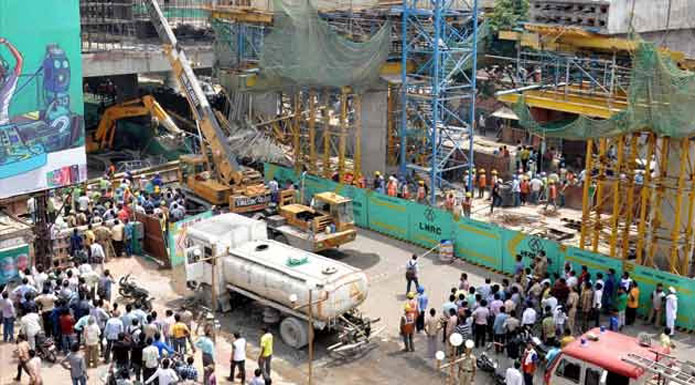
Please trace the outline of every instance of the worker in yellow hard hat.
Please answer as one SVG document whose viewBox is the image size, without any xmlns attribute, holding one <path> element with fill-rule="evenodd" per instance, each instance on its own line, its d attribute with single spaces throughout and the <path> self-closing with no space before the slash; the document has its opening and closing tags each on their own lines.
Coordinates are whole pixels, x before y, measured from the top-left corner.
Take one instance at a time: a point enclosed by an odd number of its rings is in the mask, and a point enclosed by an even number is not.
<svg viewBox="0 0 695 385">
<path fill-rule="evenodd" d="M 405 304 L 404 311 L 400 319 L 400 334 L 403 339 L 404 345 L 404 352 L 414 352 L 413 340 L 413 336 L 415 331 L 415 317 L 409 305 Z"/>
<path fill-rule="evenodd" d="M 485 169 L 481 168 L 482 169 L 479 169 L 478 181 L 477 185 L 478 183 L 479 198 L 484 198 L 484 191 L 486 190 L 487 186 L 487 180 L 485 172 Z"/>
<path fill-rule="evenodd" d="M 419 180 L 418 184 L 417 195 L 416 193 L 416 198 L 419 203 L 425 203 L 427 192 L 425 184 L 423 180 Z"/>
<path fill-rule="evenodd" d="M 472 193 L 470 192 L 466 192 L 465 197 L 462 202 L 462 206 L 464 214 L 466 217 L 470 217 L 472 204 Z"/>
</svg>

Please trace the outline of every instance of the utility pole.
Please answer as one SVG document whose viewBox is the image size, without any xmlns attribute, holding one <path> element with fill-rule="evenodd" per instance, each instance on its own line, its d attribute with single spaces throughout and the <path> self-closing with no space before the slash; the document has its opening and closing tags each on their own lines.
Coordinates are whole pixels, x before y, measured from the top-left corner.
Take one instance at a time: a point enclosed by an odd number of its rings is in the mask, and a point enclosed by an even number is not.
<svg viewBox="0 0 695 385">
<path fill-rule="evenodd" d="M 313 306 L 324 302 L 327 298 L 321 299 L 313 300 L 313 289 L 309 289 L 308 298 L 308 303 L 301 305 L 293 307 L 293 310 L 298 310 L 303 308 L 308 307 L 307 315 L 308 325 L 308 352 L 309 356 L 308 361 L 308 385 L 313 385 L 313 361 L 314 355 L 313 342 L 314 338 L 313 319 Z M 297 297 L 294 293 L 290 297 L 290 302 L 296 302 Z"/>
</svg>

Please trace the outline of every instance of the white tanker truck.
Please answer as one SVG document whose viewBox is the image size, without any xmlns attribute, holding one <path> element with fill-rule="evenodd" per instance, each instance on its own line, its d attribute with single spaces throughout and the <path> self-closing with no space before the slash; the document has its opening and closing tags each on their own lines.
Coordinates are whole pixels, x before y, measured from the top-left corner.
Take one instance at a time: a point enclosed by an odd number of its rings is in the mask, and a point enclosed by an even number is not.
<svg viewBox="0 0 695 385">
<path fill-rule="evenodd" d="M 201 284 L 208 289 L 212 286 L 212 260 L 216 262 L 215 269 L 217 293 L 221 293 L 218 304 L 228 302 L 232 292 L 259 302 L 266 306 L 263 320 L 270 323 L 280 321 L 280 335 L 284 342 L 297 349 L 307 345 L 310 295 L 313 326 L 317 329 L 332 328 L 339 332 L 339 342 L 328 349 L 338 352 L 366 344 L 377 332 L 370 329 L 374 321 L 364 317 L 356 309 L 367 297 L 368 278 L 361 270 L 340 262 L 268 239 L 266 222 L 230 213 L 216 216 L 197 223 L 187 229 L 186 267 L 187 281 L 193 285 Z"/>
</svg>

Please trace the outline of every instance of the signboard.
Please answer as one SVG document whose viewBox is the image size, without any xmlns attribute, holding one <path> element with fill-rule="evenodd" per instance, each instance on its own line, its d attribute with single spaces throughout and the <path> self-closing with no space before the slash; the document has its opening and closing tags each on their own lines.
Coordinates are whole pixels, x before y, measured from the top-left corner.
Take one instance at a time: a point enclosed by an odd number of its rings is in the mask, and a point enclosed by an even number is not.
<svg viewBox="0 0 695 385">
<path fill-rule="evenodd" d="M 271 195 L 269 193 L 264 195 L 260 195 L 252 197 L 240 195 L 232 196 L 230 197 L 231 205 L 231 211 L 235 213 L 241 213 L 257 211 L 267 208 L 271 200 Z"/>
<path fill-rule="evenodd" d="M 678 310 L 677 314 L 676 325 L 690 330 L 695 329 L 695 282 L 691 279 L 687 277 L 682 277 L 629 262 L 625 262 L 624 268 L 637 283 L 640 291 L 639 306 L 639 314 L 647 316 L 651 307 L 651 301 L 650 296 L 658 283 L 662 284 L 666 292 L 671 285 L 677 290 L 678 303 Z"/>
<path fill-rule="evenodd" d="M 448 240 L 453 241 L 452 236 L 452 225 L 453 219 L 451 213 L 432 207 L 414 203 L 411 203 L 409 209 L 409 237 L 410 241 L 418 245 L 429 248 L 439 244 L 443 240 Z"/>
<path fill-rule="evenodd" d="M 79 0 L 48 1 L 42 0 L 2 0 L 0 4 L 0 198 L 43 189 L 63 186 L 84 181 L 87 177 L 83 109 Z"/>
<path fill-rule="evenodd" d="M 0 249 L 0 284 L 3 284 L 14 278 L 19 276 L 19 271 L 29 267 L 29 255 L 30 251 L 28 243 L 23 245 L 2 249 Z"/>
<path fill-rule="evenodd" d="M 550 274 L 562 272 L 565 258 L 566 247 L 557 242 L 536 236 L 523 233 L 524 232 L 504 229 L 500 229 L 503 238 L 502 253 L 502 271 L 513 275 L 516 263 L 516 255 L 521 255 L 525 267 L 529 267 L 539 253 L 544 251 L 550 262 L 548 266 L 548 271 Z"/>
<path fill-rule="evenodd" d="M 182 220 L 169 224 L 168 233 L 168 245 L 170 262 L 172 267 L 184 263 L 185 259 L 185 251 L 186 247 L 185 242 L 188 227 L 196 223 L 213 216 L 212 211 L 207 211 L 200 214 L 182 219 Z"/>
<path fill-rule="evenodd" d="M 455 254 L 459 257 L 471 262 L 497 270 L 502 270 L 501 248 L 502 238 L 499 228 L 494 225 L 465 218 L 460 218 L 454 222 L 455 230 Z"/>
</svg>

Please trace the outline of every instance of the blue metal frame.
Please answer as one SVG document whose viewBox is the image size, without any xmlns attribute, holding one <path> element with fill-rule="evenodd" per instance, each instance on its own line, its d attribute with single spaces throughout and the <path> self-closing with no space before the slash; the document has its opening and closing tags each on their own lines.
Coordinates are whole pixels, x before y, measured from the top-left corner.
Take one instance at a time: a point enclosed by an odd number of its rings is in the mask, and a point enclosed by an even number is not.
<svg viewBox="0 0 695 385">
<path fill-rule="evenodd" d="M 404 0 L 402 12 L 402 109 L 400 139 L 400 174 L 405 175 L 411 170 L 430 174 L 430 204 L 436 203 L 436 189 L 448 183 L 443 177 L 443 172 L 465 168 L 469 169 L 468 189 L 472 187 L 473 141 L 476 112 L 475 108 L 478 26 L 478 0 Z M 427 165 L 417 164 L 415 158 L 424 154 L 427 158 Z M 415 63 L 415 72 L 407 73 L 407 63 Z M 421 146 L 414 142 L 418 138 L 425 138 L 427 145 Z M 414 145 L 416 152 L 408 159 L 408 147 Z M 467 103 L 469 108 L 466 114 L 464 107 Z M 462 146 L 468 143 L 468 152 Z"/>
</svg>

